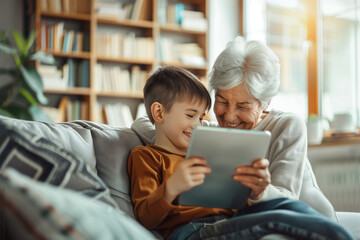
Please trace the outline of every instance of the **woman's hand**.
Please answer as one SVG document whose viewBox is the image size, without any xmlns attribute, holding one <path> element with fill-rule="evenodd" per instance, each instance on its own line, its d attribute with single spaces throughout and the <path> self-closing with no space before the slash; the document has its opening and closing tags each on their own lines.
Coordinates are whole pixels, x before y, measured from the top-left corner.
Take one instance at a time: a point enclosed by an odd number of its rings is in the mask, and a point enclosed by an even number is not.
<svg viewBox="0 0 360 240">
<path fill-rule="evenodd" d="M 211 171 L 210 167 L 206 166 L 206 161 L 205 159 L 191 157 L 191 158 L 187 159 L 180 163 L 178 167 L 171 177 L 170 177 L 166 183 L 164 198 L 171 203 L 180 193 L 181 193 L 189 190 L 194 187 L 202 184 L 205 179 L 205 175 L 210 173 Z"/>
<path fill-rule="evenodd" d="M 268 171 L 269 161 L 266 159 L 258 159 L 253 162 L 251 166 L 241 166 L 237 167 L 233 176 L 234 180 L 239 182 L 251 189 L 250 195 L 250 199 L 255 200 L 260 199 L 263 194 L 266 188 L 271 182 L 269 170 Z"/>
</svg>

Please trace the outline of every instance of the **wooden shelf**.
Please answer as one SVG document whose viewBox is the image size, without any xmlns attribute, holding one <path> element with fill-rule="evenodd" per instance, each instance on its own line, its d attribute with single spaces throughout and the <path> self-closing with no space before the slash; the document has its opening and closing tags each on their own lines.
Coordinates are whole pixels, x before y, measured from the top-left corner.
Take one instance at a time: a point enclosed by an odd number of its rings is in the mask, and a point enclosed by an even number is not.
<svg viewBox="0 0 360 240">
<path fill-rule="evenodd" d="M 122 92 L 104 91 L 97 91 L 96 94 L 97 96 L 102 97 L 108 97 L 125 98 L 142 99 L 143 97 L 143 93 L 141 92 Z"/>
<path fill-rule="evenodd" d="M 205 35 L 208 33 L 204 31 L 189 30 L 185 29 L 184 29 L 177 25 L 161 25 L 160 27 L 160 31 L 175 33 L 180 34 L 198 35 Z"/>
<path fill-rule="evenodd" d="M 180 62 L 160 62 L 161 65 L 167 65 L 183 68 L 193 70 L 202 70 L 207 71 L 207 66 L 202 66 L 190 65 L 184 64 Z"/>
<path fill-rule="evenodd" d="M 40 17 L 44 17 L 59 18 L 64 19 L 77 20 L 90 21 L 91 17 L 91 15 L 89 14 L 71 13 L 53 12 L 45 11 L 41 11 L 40 15 L 42 16 Z"/>
<path fill-rule="evenodd" d="M 59 11 L 55 12 L 46 11 L 41 7 L 42 0 L 36 0 L 35 23 L 36 30 L 39 34 L 36 41 L 38 51 L 41 47 L 63 49 L 65 35 L 72 29 L 76 34 L 81 33 L 84 40 L 82 49 L 89 52 L 76 52 L 44 51 L 56 57 L 58 71 L 64 66 L 74 66 L 75 72 L 81 72 L 70 76 L 75 76 L 75 86 L 81 85 L 76 77 L 85 75 L 80 69 L 88 69 L 88 88 L 82 88 L 78 87 L 66 89 L 47 89 L 43 91 L 55 99 L 69 96 L 68 102 L 81 101 L 81 105 L 85 105 L 88 111 L 86 119 L 93 121 L 100 120 L 97 106 L 114 102 L 124 103 L 132 108 L 132 115 L 137 111 L 133 108 L 143 101 L 143 91 L 129 92 L 118 92 L 122 89 L 121 81 L 129 81 L 131 86 L 131 74 L 144 79 L 153 68 L 159 65 L 169 65 L 187 69 L 204 80 L 207 72 L 208 64 L 201 66 L 188 65 L 180 62 L 176 54 L 171 59 L 177 59 L 172 61 L 162 61 L 160 51 L 165 52 L 167 48 L 161 45 L 161 39 L 169 37 L 173 44 L 171 51 L 181 44 L 192 43 L 203 51 L 205 62 L 208 61 L 208 32 L 184 29 L 174 24 L 158 24 L 159 10 L 166 12 L 170 9 L 158 9 L 158 0 L 145 0 L 147 13 L 140 12 L 139 18 L 145 20 L 130 20 L 98 14 L 95 8 L 96 0 L 88 0 L 88 5 L 84 4 L 87 0 L 70 0 L 72 5 L 64 12 Z M 200 12 L 207 18 L 208 14 L 208 0 L 167 0 L 166 8 L 173 4 L 185 4 L 185 8 Z M 144 83 L 143 79 L 138 86 L 130 87 L 126 85 L 125 89 L 140 89 Z M 130 50 L 124 46 L 131 46 L 137 52 L 128 52 L 124 53 L 123 49 Z M 104 46 L 110 46 L 110 52 L 116 51 L 116 57 L 108 56 L 109 49 Z M 98 86 L 107 89 L 117 89 L 117 91 L 98 90 Z M 133 55 L 137 57 L 131 58 L 117 57 Z M 167 15 L 165 22 L 172 22 Z M 47 4 L 48 9 L 54 9 L 52 5 Z M 115 45 L 114 41 L 120 41 L 119 45 Z M 38 61 L 36 67 L 41 66 Z M 104 75 L 113 77 L 104 78 Z M 55 2 L 63 0 L 50 0 Z M 132 4 L 137 0 L 128 2 Z M 63 11 L 65 6 L 61 5 Z M 103 83 L 98 81 L 104 79 Z M 125 37 L 128 42 L 124 42 Z M 130 73 L 130 82 L 128 76 Z M 97 68 L 98 64 L 102 65 Z"/>
<path fill-rule="evenodd" d="M 60 89 L 62 90 L 54 89 L 46 89 L 45 88 L 44 93 L 49 94 L 55 94 L 72 95 L 89 95 L 90 93 L 90 88 L 69 88 L 67 89 Z"/>
<path fill-rule="evenodd" d="M 72 52 L 66 53 L 62 52 L 48 51 L 43 51 L 50 54 L 51 54 L 55 57 L 60 57 L 75 58 L 86 59 L 90 59 L 90 52 Z"/>
<path fill-rule="evenodd" d="M 348 145 L 352 145 L 359 144 L 360 146 L 360 129 L 356 129 L 358 130 L 351 133 L 337 134 L 332 134 L 331 130 L 329 131 L 325 131 L 324 133 L 324 137 L 321 144 L 312 144 L 308 146 L 311 147 L 322 147 L 329 146 Z"/>
<path fill-rule="evenodd" d="M 142 28 L 152 28 L 154 27 L 154 23 L 150 21 L 143 21 L 125 20 L 121 20 L 114 18 L 110 18 L 98 17 L 97 19 L 97 23 L 106 24 L 116 25 L 121 26 L 135 27 Z"/>
<path fill-rule="evenodd" d="M 139 59 L 121 58 L 114 58 L 110 57 L 98 56 L 97 59 L 99 61 L 109 62 L 120 63 L 128 63 L 132 64 L 147 65 L 152 65 L 154 61 L 155 60 L 147 60 Z"/>
</svg>

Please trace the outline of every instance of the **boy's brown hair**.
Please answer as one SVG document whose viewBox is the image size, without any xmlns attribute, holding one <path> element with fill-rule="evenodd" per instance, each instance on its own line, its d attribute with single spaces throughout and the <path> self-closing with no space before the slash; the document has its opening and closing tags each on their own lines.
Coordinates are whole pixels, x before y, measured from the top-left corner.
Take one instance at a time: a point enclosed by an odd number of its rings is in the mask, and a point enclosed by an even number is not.
<svg viewBox="0 0 360 240">
<path fill-rule="evenodd" d="M 174 103 L 186 99 L 197 102 L 205 102 L 207 112 L 211 107 L 211 99 L 207 89 L 206 88 L 195 75 L 184 69 L 176 67 L 164 66 L 158 68 L 147 80 L 143 90 L 144 94 L 144 101 L 147 114 L 151 122 L 155 123 L 151 113 L 151 106 L 154 102 L 158 102 L 163 105 L 166 111 L 170 110 Z"/>
</svg>

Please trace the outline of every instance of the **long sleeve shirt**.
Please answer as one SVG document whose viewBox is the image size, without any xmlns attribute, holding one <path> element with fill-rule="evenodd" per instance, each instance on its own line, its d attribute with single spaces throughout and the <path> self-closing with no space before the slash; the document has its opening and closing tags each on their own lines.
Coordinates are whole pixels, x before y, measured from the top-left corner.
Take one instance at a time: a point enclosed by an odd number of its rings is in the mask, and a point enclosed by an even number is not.
<svg viewBox="0 0 360 240">
<path fill-rule="evenodd" d="M 150 144 L 146 146 L 138 146 L 132 150 L 128 161 L 127 170 L 130 177 L 131 187 L 131 197 L 134 207 L 134 214 L 138 221 L 149 230 L 157 230 L 161 231 L 164 239 L 178 226 L 185 224 L 194 219 L 212 215 L 224 215 L 231 216 L 234 214 L 234 210 L 211 208 L 196 207 L 182 206 L 177 204 L 177 198 L 173 203 L 169 203 L 164 197 L 165 185 L 167 180 L 174 172 L 182 161 L 184 161 L 185 156 L 172 153 L 163 148 Z"/>
</svg>

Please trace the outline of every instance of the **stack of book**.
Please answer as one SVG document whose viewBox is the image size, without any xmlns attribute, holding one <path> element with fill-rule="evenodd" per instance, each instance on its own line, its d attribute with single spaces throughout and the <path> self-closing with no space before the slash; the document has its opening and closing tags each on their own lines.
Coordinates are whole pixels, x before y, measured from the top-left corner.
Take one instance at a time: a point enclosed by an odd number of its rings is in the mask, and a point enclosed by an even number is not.
<svg viewBox="0 0 360 240">
<path fill-rule="evenodd" d="M 41 65 L 38 67 L 38 71 L 43 81 L 44 89 L 54 89 L 63 90 L 69 88 L 76 87 L 80 87 L 89 88 L 89 60 L 83 60 L 79 62 L 74 61 L 73 59 L 69 58 L 64 65 L 60 67 L 53 65 Z"/>
<path fill-rule="evenodd" d="M 126 92 L 141 93 L 144 86 L 147 78 L 148 72 L 140 69 L 140 67 L 136 65 L 131 67 L 130 71 L 127 69 L 123 69 L 118 66 L 104 66 L 100 64 L 97 64 L 95 69 L 96 89 L 101 90 L 118 92 L 121 93 Z"/>
<path fill-rule="evenodd" d="M 196 66 L 205 66 L 206 62 L 203 49 L 196 43 L 177 43 L 171 38 L 167 37 L 163 37 L 160 41 L 160 57 L 161 61 L 166 62 L 180 62 L 184 64 Z"/>
<path fill-rule="evenodd" d="M 117 1 L 111 1 L 103 2 L 97 1 L 96 6 L 96 10 L 99 17 L 104 18 L 116 18 L 122 20 L 128 19 L 129 20 L 151 20 L 151 0 L 137 0 L 133 2 L 129 2 L 121 3 Z"/>
<path fill-rule="evenodd" d="M 206 61 L 204 56 L 204 52 L 202 48 L 196 43 L 185 43 L 183 44 L 177 44 L 177 50 L 180 61 L 184 64 L 198 66 L 204 66 L 206 65 Z"/>
<path fill-rule="evenodd" d="M 184 29 L 198 31 L 207 31 L 208 25 L 207 26 L 207 21 L 203 13 L 198 11 L 183 10 L 182 13 L 181 27 Z"/>
<path fill-rule="evenodd" d="M 68 81 L 68 77 L 66 74 L 66 67 L 64 67 L 60 69 L 56 66 L 54 65 L 44 65 L 40 64 L 40 65 L 37 69 L 40 76 L 41 76 L 44 88 L 45 89 L 66 89 L 67 87 Z M 65 75 L 64 72 L 64 68 L 65 70 Z"/>
<path fill-rule="evenodd" d="M 106 104 L 102 106 L 102 109 L 104 122 L 110 125 L 115 126 L 126 127 L 130 128 L 134 120 L 129 106 L 125 104 L 119 103 L 115 104 Z"/>
<path fill-rule="evenodd" d="M 155 55 L 154 43 L 152 38 L 148 37 L 136 37 L 134 32 L 128 32 L 130 33 L 119 34 L 114 33 L 98 34 L 97 37 L 97 56 L 117 58 L 119 57 L 140 59 L 149 60 L 153 60 Z"/>
</svg>

